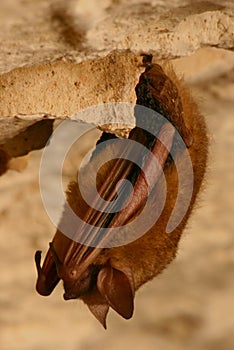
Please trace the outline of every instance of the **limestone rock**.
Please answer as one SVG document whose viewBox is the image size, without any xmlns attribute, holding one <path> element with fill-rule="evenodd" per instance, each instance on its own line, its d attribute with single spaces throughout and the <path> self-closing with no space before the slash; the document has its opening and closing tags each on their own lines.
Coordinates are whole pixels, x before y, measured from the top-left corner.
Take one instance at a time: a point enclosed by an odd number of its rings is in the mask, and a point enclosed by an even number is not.
<svg viewBox="0 0 234 350">
<path fill-rule="evenodd" d="M 145 1 L 103 0 L 99 1 L 71 0 L 70 2 L 49 0 L 19 2 L 15 0 L 2 0 L 0 6 L 0 39 L 1 43 L 0 60 L 0 148 L 12 157 L 24 155 L 31 150 L 43 147 L 52 130 L 52 120 L 68 118 L 84 121 L 121 136 L 126 136 L 135 123 L 131 108 L 120 114 L 117 107 L 109 106 L 108 102 L 135 102 L 135 86 L 143 69 L 140 54 L 144 52 L 154 54 L 153 60 L 171 59 L 176 71 L 190 83 L 201 81 L 215 75 L 227 74 L 233 67 L 233 53 L 230 49 L 234 48 L 234 5 L 228 1 L 215 1 L 169 0 L 163 2 L 159 0 Z M 76 114 L 89 107 L 105 103 L 105 110 L 102 114 L 97 108 L 90 113 Z M 220 94 L 214 86 L 213 91 Z"/>
</svg>

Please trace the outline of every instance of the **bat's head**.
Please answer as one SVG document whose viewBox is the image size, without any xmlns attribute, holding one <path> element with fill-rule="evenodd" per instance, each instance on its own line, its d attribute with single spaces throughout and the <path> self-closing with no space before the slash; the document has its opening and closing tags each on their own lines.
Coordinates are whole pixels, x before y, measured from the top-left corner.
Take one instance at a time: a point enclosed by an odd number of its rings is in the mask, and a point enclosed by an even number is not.
<svg viewBox="0 0 234 350">
<path fill-rule="evenodd" d="M 61 232 L 57 231 L 55 239 L 55 246 L 51 242 L 50 248 L 59 278 L 63 280 L 64 290 L 65 291 L 63 296 L 65 300 L 75 299 L 80 298 L 87 304 L 90 310 L 106 329 L 106 317 L 110 307 L 127 320 L 132 317 L 134 305 L 133 301 L 135 292 L 134 280 L 132 270 L 123 262 L 116 262 L 110 250 L 105 254 L 106 250 L 90 248 L 71 241 L 69 247 L 73 246 L 73 248 L 76 252 L 80 251 L 80 254 L 89 251 L 92 262 L 87 258 L 82 260 L 74 265 L 70 262 L 62 263 L 56 252 L 56 248 L 61 254 L 61 250 L 57 244 L 60 242 Z M 95 255 L 95 258 L 91 255 Z M 65 242 L 63 237 L 63 242 Z"/>
<path fill-rule="evenodd" d="M 84 272 L 80 274 L 78 269 L 74 268 L 72 268 L 70 272 L 65 271 L 67 272 L 61 277 L 63 280 L 64 288 L 64 292 L 65 292 L 63 296 L 65 300 L 75 299 L 79 298 L 88 293 L 93 289 L 96 283 L 97 277 L 97 273 L 95 270 L 94 266 L 90 265 Z"/>
</svg>

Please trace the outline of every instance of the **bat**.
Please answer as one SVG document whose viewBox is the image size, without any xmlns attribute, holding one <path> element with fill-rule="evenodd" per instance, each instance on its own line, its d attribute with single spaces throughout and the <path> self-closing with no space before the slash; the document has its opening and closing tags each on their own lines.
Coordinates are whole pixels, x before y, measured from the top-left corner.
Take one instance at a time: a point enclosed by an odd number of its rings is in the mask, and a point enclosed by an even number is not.
<svg viewBox="0 0 234 350">
<path fill-rule="evenodd" d="M 199 112 L 188 90 L 175 74 L 169 65 L 162 66 L 147 61 L 135 89 L 136 93 L 136 106 L 135 110 L 136 126 L 129 134 L 130 145 L 120 148 L 121 157 L 114 157 L 114 151 L 118 144 L 118 138 L 104 131 L 89 161 L 79 172 L 85 179 L 82 190 L 88 194 L 89 204 L 83 197 L 77 180 L 69 184 L 67 192 L 68 203 L 77 216 L 82 219 L 81 224 L 73 227 L 65 207 L 61 220 L 71 227 L 74 232 L 73 240 L 58 228 L 41 267 L 41 251 L 36 252 L 35 259 L 38 276 L 36 286 L 37 293 L 45 296 L 50 295 L 61 279 L 64 286 L 64 300 L 81 298 L 105 329 L 107 313 L 111 308 L 126 320 L 133 316 L 135 293 L 139 287 L 156 276 L 175 258 L 179 240 L 194 206 L 206 169 L 208 143 L 207 132 L 204 118 Z M 185 214 L 169 234 L 167 231 L 167 226 L 176 206 Z M 184 199 L 191 189 L 191 180 L 185 159 L 187 154 L 190 158 L 193 172 L 191 197 L 187 205 L 183 199 L 177 204 L 178 190 Z M 105 154 L 113 155 L 98 171 L 96 179 L 97 197 L 89 176 L 102 161 Z M 141 234 L 135 238 L 131 226 L 138 217 L 144 217 L 136 228 Z M 145 225 L 156 212 L 159 218 L 146 230 Z M 136 152 L 135 145 L 136 141 L 150 152 L 147 153 Z M 158 113 L 150 117 L 144 112 L 144 107 Z M 147 203 L 149 210 L 147 216 L 142 214 Z M 141 127 L 142 121 L 151 127 L 147 130 Z M 126 185 L 126 180 L 132 184 L 131 191 Z M 121 186 L 117 189 L 120 180 L 123 181 Z M 100 198 L 104 199 L 98 207 Z M 161 202 L 165 203 L 161 209 Z"/>
</svg>

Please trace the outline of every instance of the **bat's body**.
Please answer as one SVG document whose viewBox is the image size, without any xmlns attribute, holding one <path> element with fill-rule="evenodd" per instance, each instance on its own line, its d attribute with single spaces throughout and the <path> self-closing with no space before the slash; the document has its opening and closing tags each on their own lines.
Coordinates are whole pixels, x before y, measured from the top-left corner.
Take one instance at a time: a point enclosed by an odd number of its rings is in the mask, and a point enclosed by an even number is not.
<svg viewBox="0 0 234 350">
<path fill-rule="evenodd" d="M 170 69 L 171 78 L 170 80 L 159 65 L 149 65 L 141 76 L 136 88 L 137 104 L 148 107 L 158 112 L 166 118 L 162 124 L 155 120 L 156 136 L 152 135 L 138 127 L 134 128 L 129 135 L 129 139 L 139 142 L 149 149 L 157 159 L 160 167 L 153 166 L 150 158 L 142 158 L 140 168 L 129 161 L 124 159 L 113 159 L 100 168 L 97 178 L 97 188 L 101 197 L 111 202 L 116 199 L 116 185 L 120 179 L 129 179 L 135 188 L 130 201 L 124 189 L 120 193 L 120 200 L 127 205 L 117 213 L 104 213 L 105 205 L 97 211 L 90 207 L 84 200 L 76 182 L 70 183 L 67 195 L 69 204 L 77 215 L 85 221 L 94 226 L 93 230 L 84 225 L 80 227 L 74 227 L 74 238 L 77 232 L 85 244 L 78 243 L 70 239 L 58 230 L 51 244 L 42 267 L 40 267 L 41 252 L 37 252 L 35 257 L 38 272 L 37 291 L 43 295 L 49 295 L 53 290 L 61 278 L 64 283 L 64 300 L 76 298 L 82 299 L 101 323 L 106 327 L 106 316 L 110 306 L 122 316 L 127 319 L 133 315 L 133 303 L 135 291 L 143 284 L 157 275 L 172 261 L 176 254 L 178 242 L 192 209 L 203 179 L 207 157 L 207 140 L 205 124 L 195 105 L 186 89 L 180 84 Z M 163 190 L 162 168 L 165 176 L 167 188 L 165 205 L 159 218 L 150 229 L 140 237 L 124 245 L 113 244 L 111 248 L 107 248 L 118 239 L 109 233 L 108 228 L 123 226 L 132 221 L 140 214 L 149 196 L 153 215 L 161 198 Z M 178 189 L 178 176 L 175 164 L 169 153 L 173 150 L 180 167 L 182 185 L 180 189 L 186 194 L 189 186 L 189 182 L 186 165 L 184 161 L 185 154 L 178 142 L 176 131 L 180 134 L 186 146 L 192 161 L 194 181 L 191 201 L 183 218 L 177 227 L 170 234 L 165 231 L 176 201 Z M 102 162 L 104 149 L 111 154 L 115 146 L 114 142 L 109 146 L 94 152 L 90 161 L 81 171 L 86 178 L 83 190 L 92 195 L 91 185 L 89 175 L 98 164 Z M 128 149 L 123 149 L 123 157 L 134 152 L 134 145 Z M 115 137 L 104 133 L 98 143 Z M 126 227 L 122 234 L 127 236 L 131 234 Z M 151 185 L 150 190 L 146 180 L 147 175 L 150 179 Z M 94 195 L 93 204 L 98 199 Z M 142 118 L 137 113 L 136 118 Z M 103 226 L 108 229 L 102 231 Z"/>
</svg>

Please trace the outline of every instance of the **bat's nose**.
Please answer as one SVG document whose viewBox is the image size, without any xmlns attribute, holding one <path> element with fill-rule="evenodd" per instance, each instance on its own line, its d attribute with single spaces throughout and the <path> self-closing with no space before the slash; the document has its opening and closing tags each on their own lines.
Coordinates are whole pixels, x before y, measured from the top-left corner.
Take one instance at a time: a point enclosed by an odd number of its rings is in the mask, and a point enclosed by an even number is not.
<svg viewBox="0 0 234 350">
<path fill-rule="evenodd" d="M 77 294 L 71 292 L 67 292 L 63 294 L 63 296 L 64 300 L 77 299 L 78 295 L 77 297 Z"/>
</svg>

